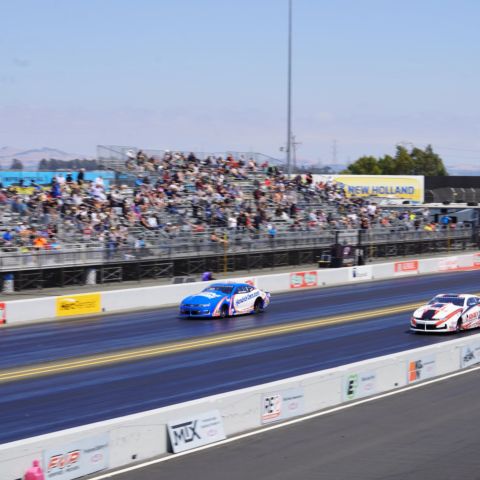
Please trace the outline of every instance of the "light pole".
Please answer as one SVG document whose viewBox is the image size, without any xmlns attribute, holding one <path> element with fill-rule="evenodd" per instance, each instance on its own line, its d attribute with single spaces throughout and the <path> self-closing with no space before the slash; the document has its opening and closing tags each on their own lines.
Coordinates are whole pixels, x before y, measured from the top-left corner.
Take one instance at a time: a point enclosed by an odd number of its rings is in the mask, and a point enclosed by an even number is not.
<svg viewBox="0 0 480 480">
<path fill-rule="evenodd" d="M 291 174 L 291 143 L 292 139 L 291 124 L 291 108 L 292 86 L 292 0 L 289 0 L 288 28 L 288 75 L 287 84 L 287 136 L 286 151 L 287 173 L 290 177 Z"/>
</svg>

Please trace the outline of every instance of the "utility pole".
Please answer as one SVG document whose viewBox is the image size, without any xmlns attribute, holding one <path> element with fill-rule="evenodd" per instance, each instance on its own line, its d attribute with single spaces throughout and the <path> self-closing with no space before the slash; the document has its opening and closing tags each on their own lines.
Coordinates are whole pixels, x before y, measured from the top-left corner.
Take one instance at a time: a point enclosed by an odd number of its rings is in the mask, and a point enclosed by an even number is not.
<svg viewBox="0 0 480 480">
<path fill-rule="evenodd" d="M 292 135 L 292 140 L 291 145 L 292 143 L 293 157 L 293 171 L 295 171 L 297 166 L 297 164 L 296 160 L 297 160 L 296 156 L 297 150 L 297 146 L 301 145 L 302 143 L 296 141 L 296 136 L 294 135 Z"/>
<path fill-rule="evenodd" d="M 334 139 L 332 145 L 332 164 L 335 165 L 337 164 L 337 141 L 338 140 Z"/>
<path fill-rule="evenodd" d="M 292 129 L 291 120 L 292 86 L 292 0 L 289 0 L 288 25 L 288 57 L 287 90 L 287 140 L 286 151 L 287 173 L 290 177 L 292 168 L 291 161 L 291 147 Z"/>
</svg>

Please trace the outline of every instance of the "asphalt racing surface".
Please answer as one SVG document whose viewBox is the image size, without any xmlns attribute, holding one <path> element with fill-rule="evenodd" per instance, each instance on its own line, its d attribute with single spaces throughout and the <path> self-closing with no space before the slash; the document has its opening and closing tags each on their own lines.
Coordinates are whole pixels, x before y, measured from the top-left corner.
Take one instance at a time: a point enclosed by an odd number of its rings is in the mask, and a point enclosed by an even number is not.
<svg viewBox="0 0 480 480">
<path fill-rule="evenodd" d="M 480 271 L 471 271 L 367 283 L 274 295 L 270 308 L 260 315 L 240 317 L 224 320 L 190 320 L 178 318 L 177 309 L 137 312 L 0 330 L 0 443 L 133 413 L 361 360 L 452 339 L 452 336 L 429 336 L 411 334 L 408 330 L 410 307 L 400 311 L 391 308 L 428 300 L 438 292 L 480 292 Z M 100 362 L 101 355 L 148 347 L 155 352 L 165 344 L 174 345 L 167 350 L 146 357 L 135 353 L 105 365 Z M 89 360 L 80 368 L 64 369 L 67 361 L 89 355 Z M 330 317 L 329 324 L 314 323 L 309 329 L 296 329 L 295 324 Z M 207 342 L 196 348 L 177 348 L 178 342 Z M 33 370 L 29 368 L 48 361 L 53 366 L 47 376 L 44 369 Z M 227 339 L 242 333 L 243 339 L 232 342 Z M 363 311 L 370 312 L 353 321 L 348 321 Z M 285 329 L 280 333 L 269 329 L 281 327 Z M 209 341 L 217 338 L 227 338 L 219 342 Z M 262 337 L 255 336 L 260 331 L 266 332 Z"/>
<path fill-rule="evenodd" d="M 279 480 L 431 480 L 480 479 L 478 449 L 480 417 L 480 370 L 475 370 L 456 377 L 378 399 L 292 425 L 286 426 L 180 457 L 169 457 L 168 461 L 113 476 L 111 480 L 157 480 L 161 478 L 180 480 L 242 480 L 246 479 Z"/>
</svg>

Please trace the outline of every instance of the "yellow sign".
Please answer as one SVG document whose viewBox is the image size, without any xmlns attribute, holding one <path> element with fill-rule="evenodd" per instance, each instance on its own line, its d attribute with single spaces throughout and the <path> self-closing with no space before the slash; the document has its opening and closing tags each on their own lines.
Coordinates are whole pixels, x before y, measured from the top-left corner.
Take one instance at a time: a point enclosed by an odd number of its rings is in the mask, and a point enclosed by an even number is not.
<svg viewBox="0 0 480 480">
<path fill-rule="evenodd" d="M 314 175 L 315 181 L 322 181 L 333 180 L 343 185 L 347 196 L 350 197 L 371 197 L 384 198 L 396 200 L 408 200 L 414 203 L 423 203 L 424 199 L 424 176 L 386 175 L 346 175 L 338 174 L 326 176 Z"/>
<path fill-rule="evenodd" d="M 92 293 L 90 294 L 82 294 L 67 296 L 56 297 L 56 316 L 68 316 L 84 314 L 101 313 L 101 293 Z"/>
</svg>

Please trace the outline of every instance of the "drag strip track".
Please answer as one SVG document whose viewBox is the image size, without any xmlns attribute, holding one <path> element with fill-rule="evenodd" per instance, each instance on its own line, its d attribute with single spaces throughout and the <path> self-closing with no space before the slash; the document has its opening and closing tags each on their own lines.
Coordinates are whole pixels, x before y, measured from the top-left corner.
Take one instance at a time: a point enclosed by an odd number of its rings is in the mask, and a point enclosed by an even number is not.
<svg viewBox="0 0 480 480">
<path fill-rule="evenodd" d="M 408 333 L 408 313 L 394 313 L 351 323 L 341 323 L 308 330 L 217 346 L 95 368 L 1 384 L 0 407 L 0 443 L 159 407 L 222 392 L 323 369 L 364 359 L 452 339 L 452 336 L 425 336 Z M 462 272 L 348 286 L 275 295 L 271 308 L 263 314 L 220 321 L 179 320 L 175 309 L 123 314 L 93 319 L 0 330 L 2 374 L 5 369 L 84 355 L 118 351 L 123 349 L 241 331 L 309 319 L 425 300 L 439 292 L 475 292 L 480 290 L 480 272 Z"/>
</svg>

